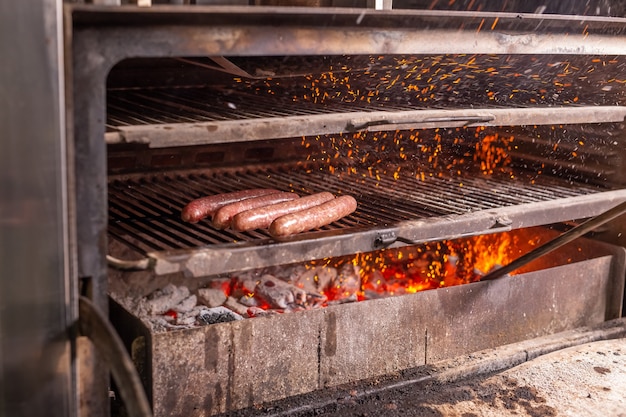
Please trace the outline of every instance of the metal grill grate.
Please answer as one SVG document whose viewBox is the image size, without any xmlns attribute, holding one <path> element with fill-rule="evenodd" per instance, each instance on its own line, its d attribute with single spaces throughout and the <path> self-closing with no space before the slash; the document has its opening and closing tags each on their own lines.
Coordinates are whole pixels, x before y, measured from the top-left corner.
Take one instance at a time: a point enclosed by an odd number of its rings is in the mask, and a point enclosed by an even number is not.
<svg viewBox="0 0 626 417">
<path fill-rule="evenodd" d="M 383 103 L 369 103 L 364 101 L 317 103 L 302 100 L 294 101 L 289 96 L 248 94 L 241 92 L 234 94 L 216 88 L 178 88 L 143 90 L 113 90 L 108 92 L 107 100 L 108 128 L 113 129 L 125 126 L 177 123 L 186 123 L 267 118 L 276 118 L 290 116 L 302 116 L 341 112 L 382 111 L 406 111 L 415 108 L 410 104 L 395 104 L 387 101 Z"/>
<path fill-rule="evenodd" d="M 107 143 L 142 143 L 154 148 L 237 142 L 333 134 L 344 132 L 445 128 L 476 126 L 505 126 L 621 122 L 626 115 L 626 106 L 606 106 L 578 104 L 530 106 L 526 103 L 516 103 L 512 106 L 489 102 L 478 103 L 469 96 L 460 101 L 439 100 L 432 103 L 419 102 L 418 98 L 388 93 L 374 100 L 304 100 L 286 91 L 282 94 L 256 93 L 252 91 L 234 91 L 208 87 L 132 90 L 110 90 L 107 97 Z"/>
<path fill-rule="evenodd" d="M 191 225 L 180 220 L 181 209 L 191 200 L 202 196 L 250 188 L 275 188 L 304 195 L 322 191 L 329 191 L 337 195 L 348 194 L 355 196 L 359 204 L 357 212 L 307 236 L 314 238 L 316 233 L 332 231 L 352 232 L 367 229 L 391 227 L 404 221 L 454 215 L 463 215 L 528 203 L 550 201 L 598 193 L 605 190 L 593 186 L 581 184 L 572 185 L 552 178 L 539 176 L 533 180 L 488 177 L 455 178 L 427 177 L 423 180 L 411 177 L 395 180 L 392 176 L 370 177 L 365 170 L 348 175 L 332 174 L 326 170 L 309 171 L 304 168 L 287 169 L 283 167 L 256 171 L 207 171 L 189 174 L 163 174 L 123 180 L 113 178 L 109 184 L 109 236 L 143 254 L 152 252 L 222 245 L 260 245 L 272 240 L 265 229 L 244 233 L 214 229 L 207 220 Z"/>
</svg>

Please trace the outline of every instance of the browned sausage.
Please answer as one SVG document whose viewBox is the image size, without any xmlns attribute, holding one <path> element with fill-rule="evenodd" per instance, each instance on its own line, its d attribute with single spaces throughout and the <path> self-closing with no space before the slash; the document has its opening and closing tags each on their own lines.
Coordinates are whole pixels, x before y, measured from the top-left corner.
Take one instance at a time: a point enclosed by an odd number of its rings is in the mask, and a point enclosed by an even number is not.
<svg viewBox="0 0 626 417">
<path fill-rule="evenodd" d="M 348 215 L 355 211 L 357 207 L 357 201 L 351 196 L 342 196 L 320 205 L 301 211 L 282 216 L 273 221 L 269 229 L 271 235 L 277 237 L 282 237 L 321 227 L 327 225 Z"/>
<path fill-rule="evenodd" d="M 280 192 L 274 189 L 250 189 L 208 196 L 194 200 L 187 204 L 183 209 L 181 213 L 182 220 L 191 223 L 195 223 L 207 217 L 212 216 L 220 208 L 228 204 L 247 199 Z"/>
<path fill-rule="evenodd" d="M 292 200 L 299 198 L 299 195 L 291 192 L 281 192 L 248 199 L 226 205 L 216 211 L 213 217 L 213 226 L 219 229 L 224 229 L 230 226 L 233 216 L 244 211 L 256 208 Z"/>
<path fill-rule="evenodd" d="M 334 199 L 334 195 L 329 192 L 322 192 L 294 200 L 280 203 L 245 211 L 234 216 L 231 225 L 234 230 L 241 231 L 245 231 L 268 228 L 275 219 L 281 216 L 310 208 L 321 204 L 330 200 Z"/>
</svg>

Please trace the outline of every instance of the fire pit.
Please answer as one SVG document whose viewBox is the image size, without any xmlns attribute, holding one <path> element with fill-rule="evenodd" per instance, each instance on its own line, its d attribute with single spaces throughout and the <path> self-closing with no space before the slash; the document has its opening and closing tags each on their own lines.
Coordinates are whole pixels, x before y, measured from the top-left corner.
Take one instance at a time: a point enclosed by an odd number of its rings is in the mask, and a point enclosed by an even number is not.
<svg viewBox="0 0 626 417">
<path fill-rule="evenodd" d="M 267 292 L 260 299 L 267 302 L 246 311 L 257 317 L 206 325 L 200 314 L 188 323 L 177 324 L 166 310 L 156 322 L 153 317 L 133 315 L 113 299 L 112 314 L 116 326 L 125 340 L 152 399 L 155 415 L 211 415 L 368 378 L 386 375 L 468 353 L 579 327 L 596 324 L 621 316 L 625 250 L 596 242 L 583 240 L 567 245 L 545 259 L 538 260 L 516 275 L 491 282 L 476 282 L 482 273 L 554 236 L 557 232 L 543 228 L 514 230 L 514 232 L 432 243 L 415 247 L 374 252 L 350 258 L 320 260 L 306 265 L 285 265 L 283 276 L 276 267 L 271 279 L 267 269 L 208 279 L 203 283 L 232 297 L 234 288 L 254 280 L 256 290 L 272 281 L 271 289 L 282 285 L 302 291 L 303 297 L 285 301 L 284 308 L 268 303 Z M 351 268 L 359 282 L 334 293 L 337 281 L 321 290 L 297 279 L 289 283 L 284 278 L 300 268 L 306 277 L 349 276 L 346 268 Z M 201 283 L 195 281 L 188 289 L 205 303 L 206 288 L 193 288 Z M 311 294 L 317 291 L 325 300 L 312 301 Z M 119 296 L 118 301 L 128 306 L 128 301 Z M 177 294 L 182 302 L 187 294 Z"/>
</svg>

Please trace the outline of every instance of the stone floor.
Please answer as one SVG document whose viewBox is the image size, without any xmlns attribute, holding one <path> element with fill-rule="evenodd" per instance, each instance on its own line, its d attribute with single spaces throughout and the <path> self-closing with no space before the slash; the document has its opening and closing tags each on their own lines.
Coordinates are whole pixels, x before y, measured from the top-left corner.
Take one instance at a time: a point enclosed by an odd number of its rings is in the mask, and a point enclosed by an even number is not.
<svg viewBox="0 0 626 417">
<path fill-rule="evenodd" d="M 401 372 L 389 379 L 377 378 L 322 390 L 227 414 L 233 417 L 311 417 L 315 416 L 346 417 L 396 416 L 409 417 L 431 416 L 435 417 L 528 416 L 626 417 L 626 317 L 589 328 L 582 328 L 486 350 Z"/>
<path fill-rule="evenodd" d="M 484 379 L 475 379 L 455 384 L 448 389 L 444 389 L 433 404 L 424 403 L 420 406 L 431 408 L 434 414 L 449 416 L 596 416 L 626 416 L 626 338 L 589 343 L 550 353 Z M 440 401 L 447 394 L 452 401 L 446 403 Z M 459 396 L 459 391 L 464 391 L 464 396 Z"/>
</svg>

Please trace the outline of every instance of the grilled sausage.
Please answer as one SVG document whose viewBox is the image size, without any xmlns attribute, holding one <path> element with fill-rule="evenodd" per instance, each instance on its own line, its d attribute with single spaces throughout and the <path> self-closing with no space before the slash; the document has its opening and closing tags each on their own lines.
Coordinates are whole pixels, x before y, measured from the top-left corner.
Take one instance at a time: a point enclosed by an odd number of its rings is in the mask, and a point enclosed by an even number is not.
<svg viewBox="0 0 626 417">
<path fill-rule="evenodd" d="M 329 192 L 322 192 L 294 200 L 280 203 L 245 211 L 234 216 L 231 225 L 234 230 L 241 231 L 248 231 L 256 229 L 263 229 L 268 228 L 275 219 L 281 216 L 310 208 L 321 204 L 330 200 L 334 199 L 334 195 Z"/>
<path fill-rule="evenodd" d="M 208 196 L 194 200 L 187 204 L 183 209 L 181 213 L 182 220 L 191 223 L 195 223 L 207 217 L 213 216 L 218 209 L 228 204 L 247 199 L 280 192 L 274 189 L 251 189 Z"/>
<path fill-rule="evenodd" d="M 292 200 L 299 198 L 299 195 L 291 192 L 279 192 L 258 197 L 247 199 L 226 205 L 216 211 L 213 217 L 213 226 L 219 229 L 224 229 L 230 226 L 233 216 L 244 211 L 256 208 Z"/>
<path fill-rule="evenodd" d="M 275 237 L 282 237 L 321 227 L 327 225 L 348 215 L 355 211 L 357 207 L 357 201 L 351 196 L 346 195 L 337 198 L 317 206 L 301 211 L 289 214 L 279 217 L 272 222 L 269 229 L 270 234 Z"/>
</svg>

